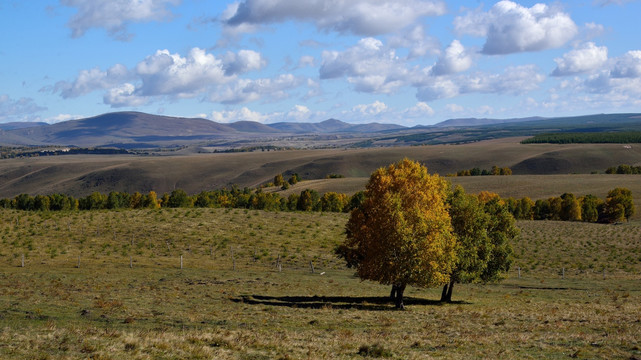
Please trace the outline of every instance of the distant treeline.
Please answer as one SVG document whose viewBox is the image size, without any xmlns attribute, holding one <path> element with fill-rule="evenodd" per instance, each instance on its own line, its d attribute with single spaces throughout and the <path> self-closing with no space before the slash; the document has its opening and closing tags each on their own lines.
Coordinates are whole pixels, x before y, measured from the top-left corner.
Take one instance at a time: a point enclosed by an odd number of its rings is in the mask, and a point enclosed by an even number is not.
<svg viewBox="0 0 641 360">
<path fill-rule="evenodd" d="M 31 150 L 24 150 L 8 148 L 2 148 L 0 151 L 0 158 L 4 159 L 7 158 L 32 157 L 49 156 L 71 155 L 84 154 L 104 155 L 125 154 L 132 154 L 128 150 L 116 148 L 69 148 L 47 149 L 39 150 L 35 151 Z"/>
<path fill-rule="evenodd" d="M 184 190 L 178 189 L 164 194 L 159 198 L 154 191 L 144 194 L 137 192 L 132 194 L 114 191 L 107 194 L 95 192 L 85 197 L 77 198 L 63 194 L 42 195 L 32 196 L 23 193 L 13 198 L 0 199 L 0 208 L 34 211 L 59 211 L 117 209 L 148 209 L 190 207 L 211 208 L 236 208 L 275 211 L 301 211 L 348 212 L 357 207 L 363 202 L 366 194 L 362 191 L 350 196 L 342 193 L 330 192 L 321 195 L 314 190 L 306 189 L 298 193 L 284 197 L 277 193 L 264 192 L 260 189 L 240 188 L 234 186 L 230 189 L 206 191 L 190 196 Z M 609 192 L 605 201 L 592 195 L 577 197 L 573 194 L 569 193 L 556 197 L 534 201 L 527 197 L 518 200 L 513 198 L 501 199 L 496 193 L 481 192 L 478 198 L 487 200 L 497 198 L 506 203 L 509 210 L 516 219 L 531 220 L 552 220 L 614 223 L 629 219 L 635 212 L 631 191 L 624 188 L 615 188 Z"/>
<path fill-rule="evenodd" d="M 261 210 L 284 211 L 312 211 L 345 212 L 349 211 L 360 204 L 364 198 L 363 191 L 351 196 L 334 192 L 329 192 L 322 195 L 315 191 L 307 189 L 298 194 L 292 194 L 287 197 L 283 197 L 277 193 L 270 193 L 264 192 L 260 189 L 255 190 L 248 188 L 241 189 L 235 186 L 229 189 L 206 191 L 191 196 L 181 189 L 174 190 L 159 197 L 154 191 L 144 194 L 137 192 L 131 194 L 124 192 L 113 191 L 108 194 L 94 192 L 86 197 L 76 198 L 63 194 L 41 195 L 32 196 L 27 194 L 21 194 L 13 198 L 0 199 L 0 208 L 6 208 L 30 211 L 98 210 L 105 209 L 143 209 L 191 207 L 214 208 L 239 208 Z"/>
<path fill-rule="evenodd" d="M 531 138 L 526 139 L 521 142 L 522 144 L 545 143 L 561 144 L 582 143 L 641 143 L 641 131 L 625 131 L 623 132 L 592 132 L 570 133 L 554 133 L 538 134 Z"/>
<path fill-rule="evenodd" d="M 494 175 L 492 176 L 507 175 L 512 175 L 512 171 L 509 167 L 505 167 L 501 168 L 497 166 L 493 166 L 490 170 L 485 169 L 481 169 L 477 167 L 467 170 L 461 170 L 454 174 L 448 174 L 447 177 L 468 176 L 487 176 Z"/>
<path fill-rule="evenodd" d="M 610 167 L 604 172 L 607 174 L 641 174 L 641 166 L 632 166 L 624 164 L 623 164 L 616 167 Z"/>
<path fill-rule="evenodd" d="M 517 200 L 513 198 L 504 199 L 510 211 L 516 219 L 531 220 L 551 220 L 613 223 L 628 220 L 635 212 L 631 190 L 624 188 L 616 188 L 609 191 L 606 199 L 602 200 L 592 195 L 586 195 L 578 197 L 571 193 L 566 193 L 558 197 L 533 201 L 527 197 Z"/>
</svg>

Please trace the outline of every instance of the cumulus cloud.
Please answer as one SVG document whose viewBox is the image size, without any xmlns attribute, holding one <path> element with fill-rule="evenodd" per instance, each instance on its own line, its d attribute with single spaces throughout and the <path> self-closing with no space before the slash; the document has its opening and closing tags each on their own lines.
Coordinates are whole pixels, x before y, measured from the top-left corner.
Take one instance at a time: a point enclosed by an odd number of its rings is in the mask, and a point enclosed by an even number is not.
<svg viewBox="0 0 641 360">
<path fill-rule="evenodd" d="M 403 111 L 404 117 L 409 118 L 420 118 L 428 116 L 434 116 L 435 112 L 427 103 L 423 102 L 418 102 L 416 105 Z"/>
<path fill-rule="evenodd" d="M 226 123 L 230 123 L 240 121 L 251 121 L 265 123 L 275 114 L 267 115 L 257 112 L 251 110 L 246 107 L 242 107 L 244 108 L 231 110 L 217 111 L 212 112 L 210 119 L 217 122 Z"/>
<path fill-rule="evenodd" d="M 360 114 L 366 116 L 376 116 L 389 110 L 386 104 L 377 100 L 373 103 L 369 104 L 360 104 L 353 107 L 352 111 Z"/>
<path fill-rule="evenodd" d="M 594 43 L 590 42 L 565 54 L 564 54 L 562 58 L 557 58 L 554 60 L 558 65 L 552 73 L 553 76 L 563 76 L 579 74 L 596 70 L 602 67 L 608 61 L 608 51 L 606 46 L 597 47 Z"/>
<path fill-rule="evenodd" d="M 278 0 L 245 0 L 228 7 L 221 17 L 227 28 L 236 32 L 253 32 L 261 25 L 290 21 L 313 22 L 320 30 L 370 36 L 396 32 L 416 22 L 419 18 L 427 16 L 441 15 L 445 13 L 446 9 L 445 3 L 439 0 L 354 0 L 350 1 L 338 0 L 316 0 L 300 1 Z"/>
<path fill-rule="evenodd" d="M 543 75 L 538 73 L 537 68 L 533 65 L 507 67 L 504 72 L 499 74 L 479 73 L 449 77 L 443 77 L 429 78 L 418 88 L 417 95 L 418 99 L 424 101 L 431 101 L 439 99 L 450 98 L 463 94 L 476 93 L 501 94 L 510 94 L 517 95 L 536 89 L 541 82 L 546 78 Z"/>
<path fill-rule="evenodd" d="M 0 122 L 21 121 L 29 121 L 40 120 L 34 114 L 48 109 L 48 108 L 37 105 L 33 99 L 24 97 L 17 100 L 12 99 L 6 94 L 0 94 Z"/>
<path fill-rule="evenodd" d="M 622 56 L 616 59 L 614 66 L 611 73 L 612 77 L 617 78 L 636 78 L 641 77 L 641 51 L 638 50 L 628 51 L 628 52 Z"/>
<path fill-rule="evenodd" d="M 136 73 L 143 81 L 138 91 L 143 96 L 164 95 L 170 95 L 180 97 L 192 97 L 202 92 L 210 85 L 225 83 L 231 80 L 226 76 L 223 61 L 199 48 L 193 48 L 185 58 L 177 54 L 172 54 L 167 50 L 159 50 L 153 55 L 149 56 L 136 66 Z"/>
<path fill-rule="evenodd" d="M 64 98 L 75 98 L 92 92 L 96 90 L 103 90 L 113 87 L 130 78 L 130 74 L 128 70 L 124 65 L 117 64 L 105 71 L 95 68 L 88 70 L 81 70 L 76 78 L 73 82 L 61 81 L 57 82 L 53 88 L 53 93 L 59 93 Z"/>
<path fill-rule="evenodd" d="M 319 71 L 320 79 L 328 79 L 345 77 L 354 87 L 356 91 L 372 93 L 390 93 L 407 83 L 409 73 L 402 60 L 398 58 L 393 50 L 386 48 L 380 40 L 372 38 L 363 38 L 356 45 L 343 52 L 333 51 L 322 51 L 322 61 Z"/>
<path fill-rule="evenodd" d="M 80 119 L 86 117 L 81 115 L 63 114 L 58 114 L 58 115 L 51 117 L 45 118 L 43 121 L 47 123 L 52 124 L 65 121 L 74 120 Z"/>
<path fill-rule="evenodd" d="M 443 55 L 439 59 L 438 61 L 431 70 L 432 74 L 437 75 L 443 75 L 461 72 L 470 68 L 472 64 L 472 57 L 458 40 L 454 40 L 446 49 Z"/>
<path fill-rule="evenodd" d="M 394 48 L 406 48 L 409 50 L 408 55 L 408 59 L 413 59 L 430 54 L 438 54 L 440 47 L 440 42 L 436 38 L 428 36 L 423 26 L 421 25 L 417 25 L 407 30 L 403 34 L 392 36 L 389 41 L 389 45 Z"/>
<path fill-rule="evenodd" d="M 240 79 L 228 86 L 219 88 L 211 94 L 210 99 L 211 101 L 229 104 L 245 103 L 258 100 L 263 98 L 280 99 L 288 97 L 287 91 L 297 87 L 304 83 L 303 79 L 296 77 L 291 74 L 284 74 L 272 79 L 268 78 L 260 79 Z"/>
<path fill-rule="evenodd" d="M 504 0 L 497 3 L 487 12 L 473 12 L 463 16 L 456 17 L 454 23 L 456 31 L 460 33 L 487 37 L 482 50 L 483 54 L 505 54 L 521 52 L 538 51 L 562 46 L 578 34 L 578 28 L 568 14 L 562 12 L 559 8 L 540 3 L 528 8 L 511 1 Z"/>
<path fill-rule="evenodd" d="M 143 97 L 136 95 L 135 90 L 136 90 L 135 86 L 129 83 L 126 83 L 111 89 L 104 95 L 103 100 L 104 103 L 116 108 L 121 107 L 133 107 L 143 105 L 147 103 L 147 99 Z"/>
<path fill-rule="evenodd" d="M 229 52 L 223 57 L 223 67 L 225 71 L 225 75 L 230 76 L 234 75 L 262 69 L 267 65 L 267 62 L 261 54 L 252 50 L 241 50 L 237 53 Z"/>
<path fill-rule="evenodd" d="M 307 107 L 303 105 L 295 105 L 286 115 L 287 120 L 298 122 L 303 122 L 309 120 L 310 118 L 313 114 L 311 110 Z"/>
<path fill-rule="evenodd" d="M 180 4 L 180 0 L 140 0 L 136 1 L 126 0 L 61 0 L 61 3 L 66 6 L 77 8 L 78 12 L 72 16 L 67 25 L 72 31 L 72 37 L 77 38 L 83 36 L 90 28 L 104 28 L 113 37 L 120 40 L 126 40 L 130 39 L 132 35 L 127 33 L 127 25 L 131 23 L 136 23 L 162 20 L 172 17 L 171 13 L 168 9 L 168 6 Z"/>
</svg>

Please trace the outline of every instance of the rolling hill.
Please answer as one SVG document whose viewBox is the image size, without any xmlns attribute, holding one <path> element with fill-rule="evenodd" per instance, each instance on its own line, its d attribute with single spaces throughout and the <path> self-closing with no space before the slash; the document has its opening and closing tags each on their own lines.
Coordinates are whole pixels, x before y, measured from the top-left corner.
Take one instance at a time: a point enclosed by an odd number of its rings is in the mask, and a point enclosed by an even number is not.
<svg viewBox="0 0 641 360">
<path fill-rule="evenodd" d="M 624 163 L 638 165 L 641 158 L 641 146 L 626 147 L 619 144 L 570 144 L 566 145 L 544 144 L 519 144 L 520 138 L 509 138 L 461 145 L 445 145 L 356 149 L 291 150 L 232 153 L 172 155 L 165 156 L 109 155 L 69 155 L 0 160 L 0 197 L 13 197 L 21 193 L 37 194 L 64 193 L 76 196 L 84 196 L 96 191 L 106 193 L 110 191 L 145 192 L 152 190 L 161 193 L 181 188 L 190 193 L 236 185 L 253 187 L 269 182 L 278 174 L 290 175 L 297 172 L 304 180 L 321 180 L 330 174 L 341 174 L 347 179 L 366 178 L 376 169 L 407 157 L 424 163 L 430 171 L 443 175 L 475 167 L 489 169 L 494 165 L 512 168 L 516 176 L 551 175 L 589 174 L 596 171 L 603 173 L 606 168 Z M 617 187 L 617 177 L 609 175 L 599 175 L 605 177 L 599 181 L 612 181 L 611 188 Z M 634 174 L 624 179 L 640 183 Z M 468 181 L 475 181 L 485 177 L 470 177 Z M 583 186 L 575 183 L 578 193 Z M 330 184 L 340 184 L 340 181 L 331 180 Z"/>
</svg>

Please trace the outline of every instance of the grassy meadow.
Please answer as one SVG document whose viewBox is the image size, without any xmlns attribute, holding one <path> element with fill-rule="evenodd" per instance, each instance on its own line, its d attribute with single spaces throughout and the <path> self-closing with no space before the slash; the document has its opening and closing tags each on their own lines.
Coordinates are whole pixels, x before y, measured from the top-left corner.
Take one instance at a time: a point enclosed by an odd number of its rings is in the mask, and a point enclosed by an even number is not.
<svg viewBox="0 0 641 360">
<path fill-rule="evenodd" d="M 522 235 L 514 244 L 515 260 L 507 280 L 497 284 L 455 285 L 454 304 L 439 304 L 440 289 L 407 289 L 407 311 L 397 311 L 387 299 L 388 287 L 361 281 L 333 255 L 333 247 L 342 240 L 347 214 L 331 214 L 249 211 L 234 209 L 165 209 L 145 210 L 42 213 L 0 210 L 0 359 L 358 359 L 371 358 L 414 359 L 436 358 L 451 359 L 489 358 L 530 359 L 602 358 L 641 359 L 641 228 L 637 222 L 615 225 L 556 222 L 518 222 Z"/>
</svg>

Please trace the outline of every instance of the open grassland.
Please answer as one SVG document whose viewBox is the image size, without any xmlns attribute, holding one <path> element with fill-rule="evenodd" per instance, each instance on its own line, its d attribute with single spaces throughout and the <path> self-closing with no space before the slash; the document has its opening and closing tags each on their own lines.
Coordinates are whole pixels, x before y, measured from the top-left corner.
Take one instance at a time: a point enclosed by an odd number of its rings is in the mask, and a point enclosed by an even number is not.
<svg viewBox="0 0 641 360">
<path fill-rule="evenodd" d="M 307 180 L 323 179 L 330 174 L 340 174 L 348 178 L 368 177 L 374 170 L 407 157 L 425 164 L 430 171 L 444 175 L 475 167 L 489 169 L 494 165 L 513 168 L 515 175 L 588 174 L 595 171 L 603 172 L 609 167 L 623 164 L 638 165 L 641 158 L 641 146 L 624 147 L 620 144 L 535 144 L 523 145 L 518 142 L 523 138 L 510 138 L 460 145 L 448 145 L 355 149 L 296 150 L 222 154 L 176 154 L 167 156 L 99 155 L 72 155 L 19 159 L 0 159 L 0 197 L 14 197 L 20 193 L 39 194 L 63 193 L 77 197 L 87 195 L 94 191 L 105 193 L 112 191 L 139 192 L 144 193 L 153 190 L 160 194 L 181 188 L 191 194 L 234 185 L 254 187 L 272 181 L 275 175 L 297 173 Z"/>
<path fill-rule="evenodd" d="M 614 225 L 550 222 L 518 222 L 523 236 L 514 244 L 515 262 L 508 279 L 500 284 L 456 285 L 453 305 L 439 304 L 440 289 L 407 289 L 407 311 L 396 311 L 385 297 L 390 288 L 373 283 L 360 281 L 331 252 L 342 239 L 346 214 L 288 213 L 216 209 L 164 209 L 159 210 L 52 213 L 0 212 L 0 358 L 59 359 L 93 358 L 100 359 L 357 359 L 379 357 L 402 359 L 442 358 L 447 359 L 491 358 L 522 359 L 610 358 L 641 359 L 641 229 L 638 223 Z"/>
</svg>

